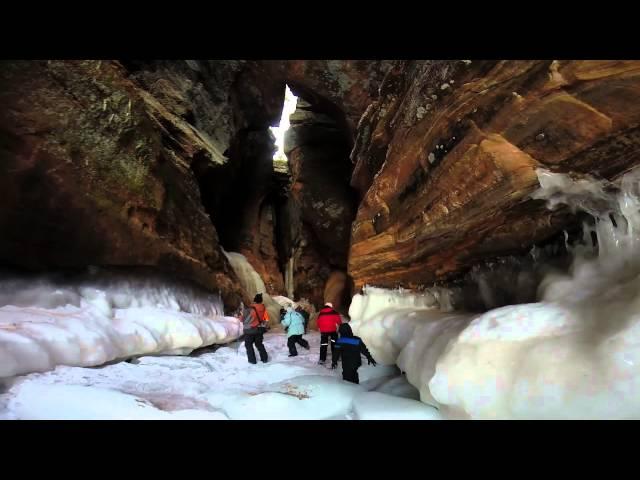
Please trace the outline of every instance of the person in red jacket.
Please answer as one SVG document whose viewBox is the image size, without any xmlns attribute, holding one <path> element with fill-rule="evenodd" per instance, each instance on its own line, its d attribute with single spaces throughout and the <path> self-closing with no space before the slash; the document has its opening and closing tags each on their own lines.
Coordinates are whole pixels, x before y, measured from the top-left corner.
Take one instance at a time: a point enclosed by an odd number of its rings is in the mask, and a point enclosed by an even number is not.
<svg viewBox="0 0 640 480">
<path fill-rule="evenodd" d="M 320 356 L 318 364 L 325 364 L 327 352 L 327 348 L 330 341 L 331 347 L 332 359 L 334 358 L 335 344 L 338 337 L 337 328 L 342 322 L 340 314 L 333 309 L 333 304 L 327 301 L 317 317 L 317 321 L 318 327 L 321 333 L 321 337 Z"/>
</svg>

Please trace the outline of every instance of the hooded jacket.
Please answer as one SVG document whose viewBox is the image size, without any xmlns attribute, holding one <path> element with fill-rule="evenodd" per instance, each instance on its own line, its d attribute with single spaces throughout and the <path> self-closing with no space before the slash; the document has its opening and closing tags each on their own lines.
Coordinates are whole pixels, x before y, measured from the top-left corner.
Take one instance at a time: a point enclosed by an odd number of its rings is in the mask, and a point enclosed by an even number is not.
<svg viewBox="0 0 640 480">
<path fill-rule="evenodd" d="M 286 312 L 282 321 L 282 325 L 288 328 L 287 332 L 287 336 L 290 337 L 294 335 L 300 335 L 304 334 L 304 317 L 299 313 L 291 309 Z"/>
<path fill-rule="evenodd" d="M 326 306 L 320 312 L 317 318 L 317 323 L 320 333 L 327 333 L 336 332 L 338 327 L 342 322 L 341 317 L 333 308 Z"/>
<path fill-rule="evenodd" d="M 332 365 L 336 366 L 341 357 L 342 359 L 343 370 L 357 369 L 362 364 L 361 355 L 364 355 L 372 364 L 374 360 L 361 338 L 353 335 L 352 329 L 348 323 L 342 323 L 339 328 L 340 337 L 335 344 L 335 353 L 332 359 Z"/>
</svg>

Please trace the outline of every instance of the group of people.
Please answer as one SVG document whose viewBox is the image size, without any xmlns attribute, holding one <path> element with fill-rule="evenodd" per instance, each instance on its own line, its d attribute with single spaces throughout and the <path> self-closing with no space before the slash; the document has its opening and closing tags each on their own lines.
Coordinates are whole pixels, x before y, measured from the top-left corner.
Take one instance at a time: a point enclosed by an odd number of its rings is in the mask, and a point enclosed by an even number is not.
<svg viewBox="0 0 640 480">
<path fill-rule="evenodd" d="M 331 347 L 331 368 L 335 369 L 339 361 L 342 361 L 343 379 L 355 383 L 359 383 L 358 368 L 362 365 L 361 354 L 366 357 L 370 365 L 377 365 L 361 338 L 354 336 L 349 323 L 342 323 L 342 318 L 328 301 L 318 314 L 317 322 L 321 340 L 318 364 L 324 365 L 326 361 L 328 348 Z M 263 337 L 268 325 L 269 317 L 261 294 L 257 294 L 254 298 L 254 302 L 246 309 L 243 316 L 245 345 L 249 363 L 256 364 L 257 360 L 253 346 L 255 344 L 262 362 L 267 363 L 268 355 L 264 346 Z M 306 333 L 310 314 L 300 307 L 294 309 L 292 305 L 287 305 L 286 309 L 280 309 L 281 316 L 280 320 L 287 333 L 287 343 L 290 358 L 298 355 L 296 344 L 309 351 L 311 345 L 302 337 Z"/>
</svg>

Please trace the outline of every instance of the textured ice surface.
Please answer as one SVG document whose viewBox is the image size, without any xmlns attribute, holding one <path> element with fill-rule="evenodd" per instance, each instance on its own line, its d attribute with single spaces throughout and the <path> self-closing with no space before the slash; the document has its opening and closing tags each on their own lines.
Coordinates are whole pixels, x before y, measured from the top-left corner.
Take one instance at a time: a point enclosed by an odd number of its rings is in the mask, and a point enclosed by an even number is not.
<svg viewBox="0 0 640 480">
<path fill-rule="evenodd" d="M 147 280 L 117 278 L 109 281 L 98 279 L 91 281 L 86 279 L 76 284 L 60 284 L 48 279 L 27 282 L 22 280 L 6 279 L 0 281 L 0 377 L 8 377 L 26 373 L 47 371 L 59 365 L 94 366 L 114 360 L 145 354 L 188 353 L 198 347 L 231 341 L 241 336 L 241 323 L 236 318 L 224 316 L 220 297 L 193 288 Z"/>
<path fill-rule="evenodd" d="M 251 299 L 258 293 L 263 293 L 263 302 L 267 309 L 270 319 L 270 324 L 276 327 L 279 323 L 279 313 L 281 305 L 268 294 L 266 288 L 262 279 L 249 262 L 244 255 L 234 252 L 227 252 L 223 250 L 223 252 L 229 261 L 233 269 L 240 281 L 241 285 Z"/>
<path fill-rule="evenodd" d="M 376 388 L 375 381 L 381 391 L 415 397 L 416 392 L 398 373 L 394 367 L 363 366 L 360 372 L 365 381 L 359 386 L 342 381 L 340 370 L 333 370 L 317 365 L 320 334 L 308 335 L 311 351 L 301 349 L 297 357 L 289 358 L 284 334 L 267 334 L 265 344 L 270 357 L 269 364 L 248 365 L 244 344 L 234 344 L 218 348 L 215 352 L 186 357 L 141 357 L 133 363 L 124 362 L 93 368 L 59 366 L 54 371 L 15 378 L 4 394 L 0 394 L 0 419 L 148 419 L 347 419 L 354 418 L 354 399 L 356 395 Z M 376 411 L 375 402 L 365 402 L 363 414 L 367 418 L 375 418 L 378 410 L 380 418 L 425 418 L 424 405 L 417 401 L 394 403 L 385 395 L 379 399 L 384 403 Z"/>
<path fill-rule="evenodd" d="M 639 172 L 629 174 L 616 186 L 587 178 L 575 181 L 564 175 L 540 172 L 542 188 L 534 197 L 548 199 L 552 207 L 566 203 L 576 210 L 584 210 L 595 216 L 595 224 L 585 226 L 585 245 L 574 252 L 576 256 L 570 272 L 565 275 L 551 275 L 541 284 L 540 303 L 507 306 L 476 316 L 452 313 L 443 314 L 430 307 L 431 295 L 420 296 L 399 291 L 368 289 L 354 299 L 351 312 L 354 329 L 371 347 L 373 353 L 386 362 L 394 362 L 405 372 L 410 383 L 418 388 L 423 402 L 442 407 L 441 411 L 456 417 L 484 418 L 605 419 L 640 418 L 640 257 L 637 253 L 640 237 Z M 596 250 L 590 243 L 592 231 L 599 241 Z"/>
</svg>

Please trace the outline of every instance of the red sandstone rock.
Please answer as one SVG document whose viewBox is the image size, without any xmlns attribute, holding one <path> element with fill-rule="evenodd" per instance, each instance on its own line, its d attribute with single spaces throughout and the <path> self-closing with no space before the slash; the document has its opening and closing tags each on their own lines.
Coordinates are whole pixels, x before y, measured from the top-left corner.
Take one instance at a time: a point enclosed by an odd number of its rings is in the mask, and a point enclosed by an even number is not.
<svg viewBox="0 0 640 480">
<path fill-rule="evenodd" d="M 565 172 L 587 172 L 613 177 L 638 162 L 638 90 L 640 86 L 640 62 L 555 61 L 447 62 L 405 62 L 391 72 L 381 90 L 387 90 L 362 119 L 359 133 L 361 137 L 352 156 L 357 163 L 352 182 L 364 194 L 353 226 L 349 270 L 358 288 L 367 283 L 391 287 L 400 284 L 413 287 L 457 276 L 482 259 L 524 250 L 556 233 L 567 221 L 566 213 L 550 214 L 541 202 L 529 200 L 528 195 L 538 186 L 535 171 L 539 166 Z"/>
</svg>

